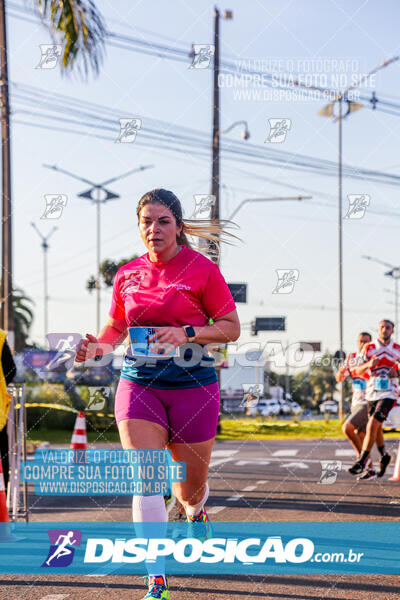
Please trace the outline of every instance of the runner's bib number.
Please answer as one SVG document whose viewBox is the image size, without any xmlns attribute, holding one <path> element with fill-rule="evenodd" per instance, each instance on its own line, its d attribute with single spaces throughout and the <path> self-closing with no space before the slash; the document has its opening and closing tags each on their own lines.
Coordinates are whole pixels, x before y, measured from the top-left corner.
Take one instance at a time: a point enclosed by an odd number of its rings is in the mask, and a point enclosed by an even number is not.
<svg viewBox="0 0 400 600">
<path fill-rule="evenodd" d="M 353 381 L 353 389 L 359 391 L 367 390 L 366 389 L 366 380 L 356 379 L 354 380 Z"/>
<path fill-rule="evenodd" d="M 374 390 L 378 391 L 382 391 L 389 390 L 390 388 L 390 382 L 389 378 L 381 377 L 375 377 L 374 380 Z"/>
</svg>

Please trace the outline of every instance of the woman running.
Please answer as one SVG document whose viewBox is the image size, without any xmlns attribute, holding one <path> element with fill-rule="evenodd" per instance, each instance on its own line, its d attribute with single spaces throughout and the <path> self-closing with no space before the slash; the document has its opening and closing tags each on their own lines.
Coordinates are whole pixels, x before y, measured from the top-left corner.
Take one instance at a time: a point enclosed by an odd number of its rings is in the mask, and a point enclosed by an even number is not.
<svg viewBox="0 0 400 600">
<path fill-rule="evenodd" d="M 80 343 L 76 357 L 76 362 L 82 362 L 96 355 L 96 344 L 110 343 L 114 348 L 126 338 L 129 327 L 147 326 L 160 328 L 149 340 L 152 351 L 162 354 L 166 347 L 175 348 L 189 343 L 180 359 L 168 358 L 154 360 L 154 365 L 135 360 L 127 349 L 115 399 L 115 414 L 123 449 L 170 449 L 174 461 L 184 461 L 186 465 L 186 481 L 173 483 L 173 492 L 185 508 L 188 522 L 202 522 L 207 533 L 210 527 L 205 505 L 209 494 L 208 477 L 209 462 L 216 433 L 220 401 L 217 374 L 213 365 L 214 359 L 205 352 L 202 346 L 211 343 L 224 343 L 237 340 L 240 334 L 240 326 L 234 302 L 228 287 L 217 265 L 208 258 L 191 248 L 187 234 L 215 241 L 225 235 L 239 239 L 222 229 L 222 222 L 183 219 L 181 203 L 171 191 L 156 189 L 144 195 L 136 208 L 141 239 L 149 252 L 120 267 L 115 277 L 109 320 L 97 338 L 89 334 Z M 166 522 L 167 516 L 163 495 L 134 495 L 133 500 L 133 522 Z M 155 598 L 169 600 L 169 584 L 164 572 L 152 572 L 149 564 L 147 599 Z"/>
</svg>

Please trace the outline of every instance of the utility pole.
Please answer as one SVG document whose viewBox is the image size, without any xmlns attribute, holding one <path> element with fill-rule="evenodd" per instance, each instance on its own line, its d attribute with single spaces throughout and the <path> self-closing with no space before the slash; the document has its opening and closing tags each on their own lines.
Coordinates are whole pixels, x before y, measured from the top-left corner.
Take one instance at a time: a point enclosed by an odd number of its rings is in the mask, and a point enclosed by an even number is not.
<svg viewBox="0 0 400 600">
<path fill-rule="evenodd" d="M 45 344 L 47 340 L 48 326 L 48 302 L 49 298 L 48 293 L 48 275 L 47 254 L 49 246 L 47 242 L 50 237 L 57 229 L 57 227 L 53 227 L 53 229 L 49 232 L 47 236 L 44 236 L 33 222 L 31 224 L 34 229 L 35 229 L 42 240 L 43 257 L 44 279 L 44 334 L 43 338 Z"/>
<path fill-rule="evenodd" d="M 211 189 L 211 195 L 215 196 L 215 201 L 211 209 L 211 220 L 219 220 L 220 216 L 220 135 L 220 102 L 219 79 L 220 57 L 220 19 L 221 17 L 219 9 L 215 6 L 214 13 L 214 49 L 213 72 L 213 116 L 212 139 L 212 166 Z M 218 264 L 219 242 L 212 242 L 210 241 L 208 245 L 212 255 L 212 260 Z M 232 11 L 225 11 L 224 19 L 229 20 L 233 18 Z"/>
<path fill-rule="evenodd" d="M 343 227 L 342 218 L 342 136 L 342 108 L 343 98 L 341 95 L 338 100 L 338 281 L 339 287 L 338 291 L 339 303 L 339 349 L 341 357 L 344 355 L 343 342 L 343 238 L 342 231 Z M 340 384 L 339 419 L 343 420 L 345 393 L 344 384 L 343 380 Z"/>
<path fill-rule="evenodd" d="M 5 4 L 4 0 L 0 0 L 0 54 L 1 88 L 0 92 L 1 104 L 1 138 L 2 160 L 2 261 L 1 284 L 1 328 L 13 335 L 14 331 L 14 321 L 12 289 L 13 284 L 12 277 L 12 227 L 11 186 L 11 164 L 9 106 L 8 69 L 7 60 L 7 49 L 6 26 Z"/>
<path fill-rule="evenodd" d="M 220 60 L 219 45 L 220 13 L 217 7 L 214 8 L 214 45 L 215 49 L 214 53 L 213 70 L 213 117 L 212 140 L 212 167 L 211 194 L 216 198 L 211 210 L 211 220 L 217 220 L 220 218 L 220 206 L 219 208 L 220 195 L 220 137 L 218 133 L 220 130 L 220 103 L 219 80 L 219 64 Z M 218 264 L 218 260 L 217 256 L 219 249 L 219 243 L 210 242 L 209 247 L 211 251 L 212 260 Z"/>
</svg>

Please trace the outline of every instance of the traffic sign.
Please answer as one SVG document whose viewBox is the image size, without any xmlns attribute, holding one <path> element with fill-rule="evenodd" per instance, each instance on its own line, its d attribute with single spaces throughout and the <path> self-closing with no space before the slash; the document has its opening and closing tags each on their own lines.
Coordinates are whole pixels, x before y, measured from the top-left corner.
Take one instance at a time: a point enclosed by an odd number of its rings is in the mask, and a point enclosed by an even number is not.
<svg viewBox="0 0 400 600">
<path fill-rule="evenodd" d="M 232 295 L 233 299 L 236 303 L 246 303 L 247 301 L 247 284 L 245 283 L 228 283 L 228 287 Z"/>
</svg>

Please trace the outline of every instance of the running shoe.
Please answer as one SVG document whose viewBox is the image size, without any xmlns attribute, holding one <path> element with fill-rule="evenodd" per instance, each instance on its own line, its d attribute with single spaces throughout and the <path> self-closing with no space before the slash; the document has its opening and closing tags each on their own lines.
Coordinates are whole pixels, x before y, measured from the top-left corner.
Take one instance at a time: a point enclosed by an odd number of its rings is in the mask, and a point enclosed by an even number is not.
<svg viewBox="0 0 400 600">
<path fill-rule="evenodd" d="M 156 599 L 161 600 L 170 600 L 169 582 L 168 578 L 164 578 L 163 576 L 145 576 L 145 582 L 148 586 L 148 591 L 142 600 Z"/>
<path fill-rule="evenodd" d="M 191 516 L 187 515 L 187 521 L 190 525 L 189 526 L 189 537 L 193 537 L 203 542 L 213 537 L 213 529 L 204 506 L 203 506 L 200 513 L 195 516 Z"/>
<path fill-rule="evenodd" d="M 379 469 L 377 473 L 377 477 L 380 478 L 385 474 L 387 467 L 391 461 L 391 455 L 387 453 L 386 453 L 381 456 L 379 463 Z"/>
<path fill-rule="evenodd" d="M 371 468 L 367 468 L 358 478 L 357 476 L 357 481 L 372 479 L 376 479 L 377 475 L 375 469 Z"/>
<path fill-rule="evenodd" d="M 353 475 L 358 475 L 363 473 L 366 467 L 366 461 L 363 461 L 357 460 L 351 467 L 347 469 L 348 472 Z"/>
</svg>

